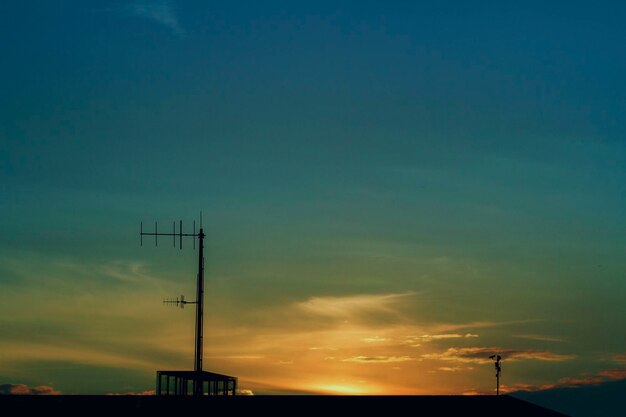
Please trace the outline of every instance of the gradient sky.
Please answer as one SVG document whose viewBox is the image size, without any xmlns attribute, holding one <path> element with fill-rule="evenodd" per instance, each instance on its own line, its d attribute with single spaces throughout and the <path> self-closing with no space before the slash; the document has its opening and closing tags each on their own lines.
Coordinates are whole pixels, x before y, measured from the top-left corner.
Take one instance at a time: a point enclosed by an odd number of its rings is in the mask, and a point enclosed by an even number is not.
<svg viewBox="0 0 626 417">
<path fill-rule="evenodd" d="M 154 388 L 156 369 L 192 369 L 194 309 L 164 308 L 160 300 L 182 294 L 194 298 L 197 251 L 174 249 L 168 240 L 139 247 L 139 224 L 159 221 L 164 230 L 181 217 L 187 226 L 203 210 L 207 240 L 205 368 L 239 377 L 242 388 L 258 393 L 454 394 L 491 392 L 496 382 L 488 355 L 502 352 L 504 390 L 580 385 L 626 378 L 626 186 L 626 5 L 618 2 L 522 2 L 224 1 L 1 1 L 0 11 L 0 384 L 49 387 L 66 394 L 143 392 Z"/>
</svg>

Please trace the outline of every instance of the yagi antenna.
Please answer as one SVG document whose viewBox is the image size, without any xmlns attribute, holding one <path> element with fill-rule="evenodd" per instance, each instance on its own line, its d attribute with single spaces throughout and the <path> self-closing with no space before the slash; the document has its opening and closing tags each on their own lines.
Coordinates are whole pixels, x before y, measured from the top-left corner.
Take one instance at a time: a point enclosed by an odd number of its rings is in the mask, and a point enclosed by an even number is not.
<svg viewBox="0 0 626 417">
<path fill-rule="evenodd" d="M 164 299 L 163 302 L 164 305 L 173 305 L 182 309 L 184 309 L 185 304 L 197 304 L 197 301 L 186 301 L 184 295 L 181 295 L 180 298 L 170 299 Z"/>
<path fill-rule="evenodd" d="M 204 284 L 204 240 L 205 236 L 202 225 L 202 212 L 200 212 L 200 229 L 196 234 L 195 219 L 193 223 L 193 233 L 185 233 L 183 229 L 183 223 L 180 219 L 178 233 L 176 233 L 176 223 L 174 220 L 172 233 L 158 233 L 158 223 L 155 220 L 155 225 L 154 232 L 143 232 L 143 222 L 140 223 L 140 244 L 143 245 L 143 236 L 155 236 L 155 246 L 158 246 L 158 236 L 172 236 L 174 248 L 176 245 L 176 236 L 179 236 L 179 247 L 181 251 L 183 247 L 183 237 L 192 237 L 194 251 L 196 238 L 199 242 L 198 265 L 197 282 L 196 301 L 186 301 L 183 295 L 174 299 L 167 299 L 163 300 L 163 304 L 177 306 L 183 308 L 187 304 L 196 304 L 196 329 L 194 369 L 199 375 L 202 371 L 203 353 L 203 314 Z M 203 391 L 203 386 L 201 382 L 194 380 L 194 395 L 202 395 Z"/>
<path fill-rule="evenodd" d="M 177 233 L 176 228 L 176 223 L 177 222 L 173 221 L 173 226 L 172 233 L 158 233 L 158 222 L 155 221 L 155 225 L 154 232 L 143 232 L 143 222 L 140 223 L 140 245 L 143 246 L 143 236 L 155 236 L 155 246 L 158 246 L 158 236 L 172 236 L 173 240 L 173 246 L 176 247 L 176 237 L 179 236 L 179 247 L 182 251 L 183 245 L 183 237 L 192 237 L 199 238 L 199 233 L 196 232 L 196 220 L 193 221 L 193 233 L 184 233 L 183 222 L 181 219 L 179 222 L 179 229 Z M 202 216 L 200 213 L 200 227 L 202 230 L 202 222 L 201 218 Z M 195 238 L 193 241 L 193 249 L 195 250 Z"/>
</svg>

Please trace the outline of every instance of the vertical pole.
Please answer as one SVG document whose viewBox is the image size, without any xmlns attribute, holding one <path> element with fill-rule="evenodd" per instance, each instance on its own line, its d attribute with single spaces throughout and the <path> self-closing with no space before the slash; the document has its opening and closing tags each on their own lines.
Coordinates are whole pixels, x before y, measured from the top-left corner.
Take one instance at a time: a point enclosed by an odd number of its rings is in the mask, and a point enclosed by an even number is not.
<svg viewBox="0 0 626 417">
<path fill-rule="evenodd" d="M 499 393 L 499 382 L 501 370 L 500 362 L 501 358 L 498 354 L 496 357 L 495 367 L 496 371 L 497 386 L 496 387 L 496 394 L 498 397 Z"/>
<path fill-rule="evenodd" d="M 499 371 L 496 375 L 497 379 L 497 396 L 499 396 L 499 383 L 500 373 Z"/>
<path fill-rule="evenodd" d="M 204 245 L 203 241 L 205 236 L 201 227 L 198 235 L 199 243 L 198 274 L 197 279 L 196 330 L 195 363 L 194 369 L 197 374 L 197 378 L 194 382 L 194 395 L 202 395 L 201 380 L 203 348 L 203 300 L 204 268 L 204 258 L 203 253 Z"/>
</svg>

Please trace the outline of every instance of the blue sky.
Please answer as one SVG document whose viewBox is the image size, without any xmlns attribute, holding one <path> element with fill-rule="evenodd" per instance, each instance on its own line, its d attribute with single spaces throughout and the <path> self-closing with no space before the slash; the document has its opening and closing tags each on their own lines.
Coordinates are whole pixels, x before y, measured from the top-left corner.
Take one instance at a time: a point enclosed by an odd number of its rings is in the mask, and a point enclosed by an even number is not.
<svg viewBox="0 0 626 417">
<path fill-rule="evenodd" d="M 65 1 L 57 2 L 3 2 L 0 8 L 3 65 L 0 70 L 0 256 L 0 327 L 6 335 L 0 365 L 1 382 L 51 386 L 63 392 L 119 392 L 151 389 L 156 368 L 190 367 L 191 315 L 161 308 L 160 299 L 183 292 L 192 297 L 195 252 L 138 246 L 138 222 L 184 220 L 189 226 L 201 208 L 208 233 L 207 303 L 216 306 L 207 321 L 213 344 L 207 345 L 208 364 L 220 371 L 240 375 L 245 386 L 258 392 L 295 391 L 385 393 L 391 389 L 373 376 L 409 369 L 399 393 L 487 392 L 492 384 L 490 366 L 471 356 L 492 349 L 511 350 L 508 387 L 559 385 L 559 381 L 619 368 L 625 350 L 624 263 L 626 156 L 624 6 L 613 2 L 525 2 L 521 4 L 494 2 L 321 2 Z M 95 386 L 77 385 L 68 367 L 80 375 L 95 371 L 113 375 L 110 382 Z M 321 357 L 313 343 L 323 336 L 331 345 Z M 33 311 L 22 312 L 29 299 L 39 301 Z M 142 338 L 129 340 L 142 327 Z"/>
</svg>

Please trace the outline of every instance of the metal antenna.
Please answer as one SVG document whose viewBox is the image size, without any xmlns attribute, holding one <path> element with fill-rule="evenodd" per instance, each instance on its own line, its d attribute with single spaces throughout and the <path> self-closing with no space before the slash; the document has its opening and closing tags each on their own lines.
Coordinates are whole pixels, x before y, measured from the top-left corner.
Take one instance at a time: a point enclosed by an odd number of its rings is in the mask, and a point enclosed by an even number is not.
<svg viewBox="0 0 626 417">
<path fill-rule="evenodd" d="M 194 370 L 197 375 L 193 382 L 193 389 L 194 395 L 203 395 L 202 375 L 203 355 L 203 315 L 204 285 L 204 241 L 205 235 L 202 226 L 202 214 L 200 211 L 200 229 L 197 234 L 195 230 L 195 220 L 193 233 L 184 233 L 182 221 L 180 219 L 178 235 L 175 229 L 175 221 L 173 224 L 173 233 L 158 233 L 158 223 L 156 221 L 154 232 L 143 232 L 143 221 L 140 225 L 141 246 L 143 242 L 143 236 L 155 236 L 155 246 L 158 246 L 158 236 L 173 236 L 175 246 L 175 237 L 179 235 L 180 248 L 182 251 L 182 241 L 183 237 L 192 237 L 195 250 L 195 240 L 198 239 L 199 245 L 198 263 L 197 284 L 196 301 L 186 301 L 183 295 L 174 299 L 167 299 L 162 302 L 166 305 L 174 305 L 183 308 L 185 304 L 196 304 L 196 326 L 195 349 Z"/>
<path fill-rule="evenodd" d="M 501 371 L 501 367 L 500 362 L 502 358 L 500 355 L 496 354 L 489 356 L 490 359 L 494 360 L 494 362 L 496 373 L 496 378 L 497 382 L 496 389 L 496 395 L 499 395 L 499 385 Z"/>
<path fill-rule="evenodd" d="M 182 309 L 184 309 L 185 304 L 197 304 L 197 301 L 186 301 L 184 295 L 181 295 L 180 298 L 172 299 L 164 299 L 163 302 L 164 305 L 173 305 Z"/>
</svg>

